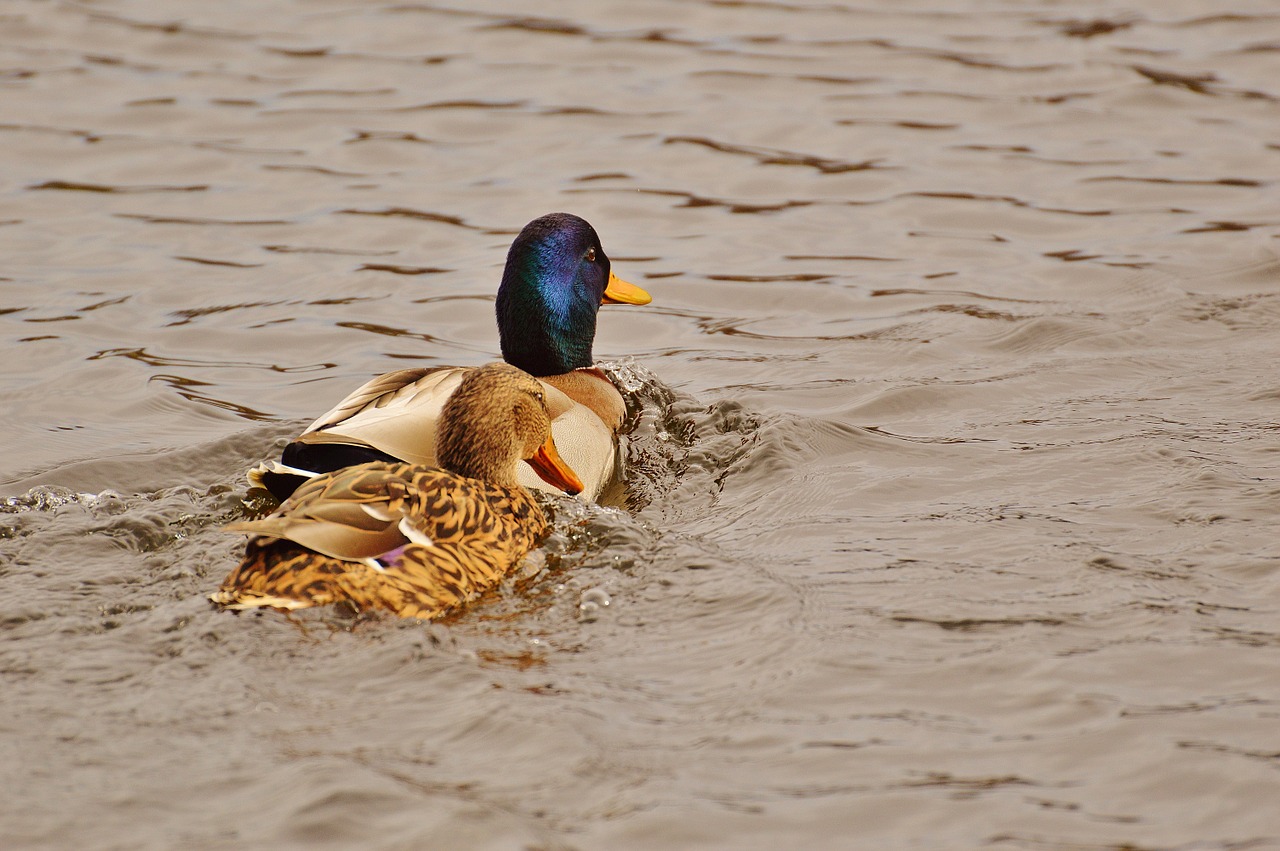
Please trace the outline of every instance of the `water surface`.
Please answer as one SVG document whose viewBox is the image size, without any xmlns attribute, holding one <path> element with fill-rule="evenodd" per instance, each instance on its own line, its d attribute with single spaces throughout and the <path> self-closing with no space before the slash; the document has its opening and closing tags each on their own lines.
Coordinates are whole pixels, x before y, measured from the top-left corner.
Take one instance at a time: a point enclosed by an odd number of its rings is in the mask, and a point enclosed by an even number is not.
<svg viewBox="0 0 1280 851">
<path fill-rule="evenodd" d="M 0 831 L 8 848 L 751 848 L 1252 849 L 1280 847 L 1280 600 L 1278 427 L 1280 10 L 1266 2 L 726 2 L 390 3 L 27 2 L 0 10 L 0 337 L 6 453 L 0 488 L 0 669 L 5 687 Z M 438 624 L 219 614 L 206 603 L 243 544 L 218 526 L 248 512 L 242 473 L 370 375 L 409 365 L 481 363 L 499 356 L 491 304 L 509 240 L 528 219 L 560 209 L 595 223 L 619 273 L 652 292 L 653 305 L 603 310 L 595 353 L 632 392 L 631 479 L 618 506 L 561 502 L 544 558 L 480 603 Z"/>
</svg>

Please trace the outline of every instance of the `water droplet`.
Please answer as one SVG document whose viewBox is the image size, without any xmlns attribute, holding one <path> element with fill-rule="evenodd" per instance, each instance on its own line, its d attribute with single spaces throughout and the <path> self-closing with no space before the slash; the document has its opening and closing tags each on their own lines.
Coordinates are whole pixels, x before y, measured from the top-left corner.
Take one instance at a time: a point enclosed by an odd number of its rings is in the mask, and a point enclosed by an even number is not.
<svg viewBox="0 0 1280 851">
<path fill-rule="evenodd" d="M 625 392 L 634 394 L 642 390 L 653 375 L 650 371 L 638 365 L 633 358 L 628 357 L 617 361 L 608 361 L 600 363 L 616 386 Z"/>
</svg>

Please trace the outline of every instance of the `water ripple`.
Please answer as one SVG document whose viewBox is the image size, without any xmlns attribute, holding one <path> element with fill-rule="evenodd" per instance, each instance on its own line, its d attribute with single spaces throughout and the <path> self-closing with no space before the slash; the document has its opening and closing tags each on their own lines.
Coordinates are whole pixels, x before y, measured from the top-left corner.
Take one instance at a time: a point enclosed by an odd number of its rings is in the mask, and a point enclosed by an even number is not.
<svg viewBox="0 0 1280 851">
<path fill-rule="evenodd" d="M 750 157 L 762 165 L 807 166 L 815 169 L 824 174 L 837 174 L 881 168 L 879 159 L 860 162 L 850 162 L 788 151 L 767 149 L 750 146 L 736 145 L 704 138 L 676 136 L 664 138 L 664 144 L 690 144 L 705 147 L 719 152 Z"/>
</svg>

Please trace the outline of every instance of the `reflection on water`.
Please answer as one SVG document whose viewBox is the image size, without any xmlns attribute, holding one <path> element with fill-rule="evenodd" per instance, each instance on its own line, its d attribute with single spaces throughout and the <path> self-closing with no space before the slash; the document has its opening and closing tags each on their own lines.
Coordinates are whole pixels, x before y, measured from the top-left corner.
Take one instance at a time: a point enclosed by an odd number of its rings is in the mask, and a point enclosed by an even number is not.
<svg viewBox="0 0 1280 851">
<path fill-rule="evenodd" d="M 27 4 L 3 10 L 0 143 L 11 179 L 0 203 L 0 305 L 8 459 L 0 508 L 0 570 L 9 745 L 0 831 L 14 847 L 272 847 L 326 840 L 372 847 L 1277 848 L 1277 505 L 1275 329 L 1280 322 L 1273 7 L 1267 3 L 1107 2 L 1069 11 L 1048 4 L 720 2 L 517 6 L 109 3 Z M 265 508 L 246 494 L 242 473 L 370 375 L 409 365 L 485 362 L 498 356 L 492 301 L 510 238 L 528 220 L 557 209 L 592 220 L 622 277 L 643 281 L 653 305 L 602 310 L 595 352 L 629 396 L 628 482 L 601 507 L 549 497 L 556 528 L 538 558 L 475 605 L 430 626 L 318 613 L 232 617 L 205 602 L 242 545 L 219 526 Z"/>
</svg>

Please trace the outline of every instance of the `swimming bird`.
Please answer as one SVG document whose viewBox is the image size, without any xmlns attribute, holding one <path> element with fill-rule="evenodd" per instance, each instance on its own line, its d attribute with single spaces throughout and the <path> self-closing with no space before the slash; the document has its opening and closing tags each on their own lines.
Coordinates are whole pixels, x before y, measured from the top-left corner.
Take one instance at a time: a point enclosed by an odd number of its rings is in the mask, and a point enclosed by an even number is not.
<svg viewBox="0 0 1280 851">
<path fill-rule="evenodd" d="M 583 485 L 558 455 L 551 433 L 551 418 L 542 384 L 511 365 L 497 363 L 469 370 L 443 408 L 439 430 L 440 468 L 373 461 L 307 480 L 276 512 L 262 519 L 229 524 L 226 529 L 251 533 L 242 564 L 231 572 L 211 599 L 221 607 L 237 610 L 267 607 L 288 610 L 346 602 L 360 611 L 385 610 L 402 617 L 431 618 L 460 605 L 501 580 L 546 535 L 547 519 L 529 492 L 517 482 L 516 468 L 523 459 L 554 488 L 575 494 Z"/>
<path fill-rule="evenodd" d="M 555 438 L 566 461 L 583 480 L 583 497 L 594 501 L 621 470 L 617 434 L 626 413 L 623 396 L 602 370 L 594 366 L 592 351 L 598 311 L 602 304 L 648 304 L 652 299 L 646 291 L 615 276 L 595 229 L 585 220 L 569 213 L 554 213 L 537 218 L 523 228 L 510 247 L 496 301 L 496 314 L 503 359 L 542 380 Z M 398 461 L 428 465 L 436 463 L 436 436 L 441 408 L 468 370 L 464 367 L 407 368 L 371 379 L 314 422 L 284 449 L 280 462 L 268 461 L 249 471 L 249 481 L 283 499 L 306 477 L 373 460 Z M 520 474 L 525 486 L 547 488 L 530 473 Z"/>
</svg>

